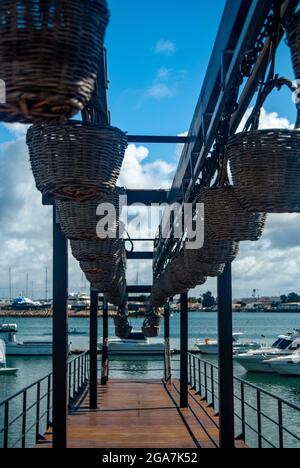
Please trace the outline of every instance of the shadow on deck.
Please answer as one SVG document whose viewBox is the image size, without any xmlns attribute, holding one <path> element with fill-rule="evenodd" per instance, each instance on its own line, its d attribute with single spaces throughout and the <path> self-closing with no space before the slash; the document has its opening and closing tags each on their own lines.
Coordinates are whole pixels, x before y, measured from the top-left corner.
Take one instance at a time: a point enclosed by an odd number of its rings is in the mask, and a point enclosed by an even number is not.
<svg viewBox="0 0 300 468">
<path fill-rule="evenodd" d="M 68 419 L 68 448 L 194 448 L 218 448 L 219 440 L 218 417 L 214 415 L 213 410 L 206 405 L 193 390 L 189 390 L 189 409 L 179 409 L 179 381 L 174 381 L 172 385 L 166 385 L 160 380 L 136 381 L 112 380 L 105 386 L 99 386 L 99 409 L 90 411 L 89 406 L 89 394 L 85 395 L 71 412 Z M 40 448 L 52 448 L 52 435 L 50 431 L 46 436 L 46 440 L 36 447 Z M 237 448 L 245 448 L 244 442 L 236 441 Z"/>
</svg>

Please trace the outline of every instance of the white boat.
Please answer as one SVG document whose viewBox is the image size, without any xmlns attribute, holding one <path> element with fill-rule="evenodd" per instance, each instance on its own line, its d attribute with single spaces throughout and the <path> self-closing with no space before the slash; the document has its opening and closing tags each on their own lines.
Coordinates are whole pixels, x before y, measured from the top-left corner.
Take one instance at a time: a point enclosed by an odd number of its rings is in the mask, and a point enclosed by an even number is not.
<svg viewBox="0 0 300 468">
<path fill-rule="evenodd" d="M 145 337 L 143 333 L 139 332 L 132 332 L 127 339 L 123 339 L 116 337 L 112 337 L 108 339 L 108 346 L 110 355 L 133 355 L 137 356 L 158 355 L 162 356 L 165 350 L 163 343 L 151 343 L 149 339 Z M 100 340 L 98 344 L 99 349 L 102 349 L 102 340 Z"/>
<path fill-rule="evenodd" d="M 290 376 L 300 376 L 300 352 L 296 350 L 296 352 L 292 354 L 287 356 L 274 358 L 267 361 L 266 364 L 271 367 L 272 371 L 277 373 L 281 375 Z"/>
<path fill-rule="evenodd" d="M 68 298 L 68 308 L 71 310 L 77 311 L 88 310 L 90 307 L 90 296 L 84 293 L 79 293 L 75 294 L 70 294 Z"/>
<path fill-rule="evenodd" d="M 255 350 L 260 348 L 260 343 L 241 341 L 241 340 L 244 335 L 243 333 L 234 333 L 232 338 L 233 342 L 233 352 L 236 353 L 243 351 L 247 351 L 251 349 Z M 219 350 L 218 345 L 218 340 L 211 340 L 209 338 L 203 341 L 198 340 L 195 346 L 200 350 L 202 354 L 211 355 L 218 355 Z"/>
<path fill-rule="evenodd" d="M 16 324 L 2 324 L 0 327 L 0 338 L 5 342 L 6 348 L 6 356 L 51 356 L 53 353 L 53 347 L 52 342 L 48 341 L 27 341 L 21 342 L 17 341 L 16 335 L 18 332 L 18 328 Z"/>
<path fill-rule="evenodd" d="M 242 366 L 249 372 L 268 373 L 274 373 L 274 370 L 268 364 L 268 360 L 275 358 L 290 355 L 299 349 L 300 349 L 300 330 L 295 330 L 294 332 L 286 335 L 279 336 L 275 343 L 271 347 L 267 347 L 257 350 L 249 351 L 245 353 L 234 356 L 234 360 Z"/>
<path fill-rule="evenodd" d="M 13 375 L 17 373 L 19 369 L 15 368 L 8 368 L 6 365 L 6 349 L 5 342 L 2 340 L 0 340 L 0 376 L 3 375 Z"/>
</svg>

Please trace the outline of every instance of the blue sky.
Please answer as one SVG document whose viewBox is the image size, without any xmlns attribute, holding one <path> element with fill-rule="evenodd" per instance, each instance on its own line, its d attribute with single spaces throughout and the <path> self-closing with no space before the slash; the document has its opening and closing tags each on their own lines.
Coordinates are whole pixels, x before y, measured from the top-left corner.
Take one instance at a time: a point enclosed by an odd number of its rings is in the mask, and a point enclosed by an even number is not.
<svg viewBox="0 0 300 468">
<path fill-rule="evenodd" d="M 107 33 L 106 42 L 108 50 L 109 76 L 110 80 L 109 101 L 113 124 L 119 126 L 130 133 L 139 134 L 179 134 L 189 128 L 219 26 L 226 0 L 217 0 L 210 2 L 195 0 L 187 0 L 184 4 L 170 0 L 145 2 L 134 0 L 108 0 L 112 15 Z M 269 112 L 277 111 L 282 117 L 287 117 L 291 122 L 296 118 L 289 91 L 275 92 L 265 105 Z M 292 76 L 291 61 L 287 47 L 283 42 L 278 54 L 278 72 L 283 75 Z M 173 157 L 172 147 L 151 146 L 150 159 L 163 156 L 166 160 Z M 162 40 L 174 45 L 174 49 L 164 51 L 156 47 Z M 165 92 L 165 96 L 154 96 L 149 92 L 156 86 Z M 164 78 L 160 76 L 165 71 Z"/>
<path fill-rule="evenodd" d="M 109 103 L 113 124 L 132 134 L 176 135 L 188 130 L 202 85 L 226 0 L 210 2 L 199 0 L 174 1 L 108 0 L 111 13 L 111 19 L 106 38 L 110 82 Z M 27 272 L 34 283 L 35 297 L 42 297 L 44 286 L 44 269 L 48 266 L 50 279 L 52 258 L 51 243 L 51 210 L 41 206 L 41 195 L 36 189 L 30 168 L 24 130 L 18 124 L 11 127 L 0 124 L 0 243 L 2 247 L 0 269 L 0 297 L 8 292 L 8 267 L 12 267 L 14 284 L 13 295 L 19 294 L 24 288 Z M 240 255 L 233 266 L 234 282 L 234 297 L 242 297 L 251 294 L 252 289 L 260 287 L 261 294 L 276 295 L 294 290 L 300 292 L 298 260 L 300 253 L 299 233 L 300 215 L 290 215 L 270 216 L 263 239 L 256 243 L 242 243 Z M 131 145 L 127 151 L 119 183 L 129 188 L 169 188 L 179 155 L 174 145 Z M 295 110 L 289 90 L 274 91 L 266 103 L 262 121 L 264 127 L 287 127 L 295 121 Z M 129 283 L 135 282 L 137 270 L 141 282 L 148 285 L 151 281 L 151 263 L 129 262 L 128 275 Z M 277 73 L 293 78 L 289 51 L 284 41 L 278 50 Z M 70 291 L 80 291 L 82 275 L 75 261 L 70 260 Z M 210 289 L 216 294 L 216 280 L 209 280 L 204 289 Z"/>
</svg>

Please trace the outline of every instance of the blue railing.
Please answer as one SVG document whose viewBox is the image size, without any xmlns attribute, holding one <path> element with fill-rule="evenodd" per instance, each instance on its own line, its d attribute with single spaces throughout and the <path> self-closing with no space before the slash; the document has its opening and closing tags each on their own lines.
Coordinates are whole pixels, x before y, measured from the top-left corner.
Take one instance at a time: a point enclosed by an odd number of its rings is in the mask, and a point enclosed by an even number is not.
<svg viewBox="0 0 300 468">
<path fill-rule="evenodd" d="M 52 425 L 52 404 L 53 382 L 53 375 L 49 374 L 16 393 L 12 396 L 0 402 L 0 448 L 26 448 L 34 446 L 41 440 L 43 440 L 43 436 Z M 68 362 L 69 394 L 68 403 L 70 408 L 80 393 L 85 387 L 88 381 L 89 375 L 89 353 L 84 353 Z"/>
<path fill-rule="evenodd" d="M 300 448 L 300 407 L 279 397 L 244 380 L 234 376 L 234 388 L 235 416 L 236 434 L 238 438 L 244 441 L 249 446 L 256 448 Z M 197 392 L 200 397 L 207 402 L 209 406 L 215 410 L 216 414 L 218 413 L 219 400 L 218 387 L 219 389 L 218 374 L 218 366 L 205 360 L 196 355 L 189 353 L 189 383 Z"/>
</svg>

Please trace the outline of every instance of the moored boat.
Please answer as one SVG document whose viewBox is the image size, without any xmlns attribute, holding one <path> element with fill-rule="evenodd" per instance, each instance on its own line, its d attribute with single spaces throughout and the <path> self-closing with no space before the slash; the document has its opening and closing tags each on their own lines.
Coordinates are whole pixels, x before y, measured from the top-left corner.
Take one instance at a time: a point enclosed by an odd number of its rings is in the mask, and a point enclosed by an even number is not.
<svg viewBox="0 0 300 468">
<path fill-rule="evenodd" d="M 300 349 L 300 330 L 296 330 L 292 333 L 280 336 L 271 347 L 265 347 L 258 350 L 249 351 L 246 353 L 237 354 L 234 358 L 235 362 L 239 363 L 243 367 L 249 372 L 266 373 L 275 373 L 274 369 L 268 364 L 269 360 L 276 358 L 290 355 Z"/>
<path fill-rule="evenodd" d="M 15 368 L 11 368 L 7 367 L 6 362 L 6 349 L 5 342 L 2 340 L 0 340 L 0 376 L 3 375 L 13 375 L 17 373 L 19 369 Z"/>
<path fill-rule="evenodd" d="M 296 376 L 300 377 L 300 351 L 297 351 L 291 355 L 271 359 L 267 361 L 267 365 L 270 366 L 273 371 L 281 375 L 288 376 Z"/>
<path fill-rule="evenodd" d="M 6 356 L 51 356 L 53 353 L 53 347 L 52 342 L 48 341 L 27 341 L 19 342 L 16 337 L 16 335 L 18 332 L 18 328 L 16 324 L 2 324 L 0 327 L 0 338 L 5 342 L 6 348 Z"/>
<path fill-rule="evenodd" d="M 156 355 L 160 356 L 164 355 L 165 350 L 164 348 L 164 344 L 160 342 L 151 342 L 150 339 L 146 338 L 143 333 L 139 332 L 132 332 L 128 338 L 124 339 L 113 337 L 109 338 L 108 343 L 109 351 L 110 355 L 126 355 L 139 356 Z M 99 349 L 102 349 L 102 341 L 99 341 L 98 345 Z"/>
<path fill-rule="evenodd" d="M 255 342 L 242 341 L 243 333 L 234 333 L 232 338 L 233 344 L 233 353 L 235 354 L 239 352 L 251 350 L 255 350 L 260 348 L 260 344 Z M 219 349 L 217 340 L 211 340 L 209 338 L 203 341 L 198 340 L 195 346 L 199 349 L 202 354 L 211 355 L 218 355 Z"/>
</svg>

